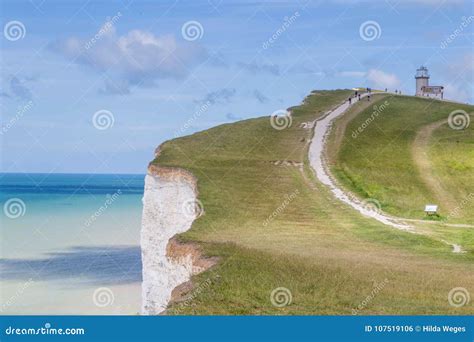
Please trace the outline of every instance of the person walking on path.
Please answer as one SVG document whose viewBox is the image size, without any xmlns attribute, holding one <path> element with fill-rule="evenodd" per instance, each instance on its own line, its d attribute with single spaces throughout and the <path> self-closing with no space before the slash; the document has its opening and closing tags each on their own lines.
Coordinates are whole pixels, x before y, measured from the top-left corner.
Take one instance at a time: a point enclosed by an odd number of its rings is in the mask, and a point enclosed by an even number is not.
<svg viewBox="0 0 474 342">
<path fill-rule="evenodd" d="M 368 101 L 370 101 L 370 92 L 369 95 L 367 97 Z"/>
<path fill-rule="evenodd" d="M 350 96 L 348 100 L 349 104 L 350 105 L 351 105 L 351 101 L 352 99 Z"/>
<path fill-rule="evenodd" d="M 361 95 L 359 93 L 358 95 L 358 99 L 360 102 L 361 98 Z"/>
</svg>

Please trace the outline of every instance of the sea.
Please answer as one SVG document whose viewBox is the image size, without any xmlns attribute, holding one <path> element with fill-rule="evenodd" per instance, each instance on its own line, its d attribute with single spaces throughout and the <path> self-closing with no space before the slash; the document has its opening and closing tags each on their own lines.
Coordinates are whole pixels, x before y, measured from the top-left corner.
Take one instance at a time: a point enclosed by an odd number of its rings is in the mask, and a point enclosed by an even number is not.
<svg viewBox="0 0 474 342">
<path fill-rule="evenodd" d="M 140 313 L 141 301 L 141 278 L 140 226 L 145 175 L 103 174 L 54 174 L 2 173 L 0 177 L 0 201 L 2 208 L 0 229 L 0 314 L 22 315 L 26 314 L 135 315 Z"/>
</svg>

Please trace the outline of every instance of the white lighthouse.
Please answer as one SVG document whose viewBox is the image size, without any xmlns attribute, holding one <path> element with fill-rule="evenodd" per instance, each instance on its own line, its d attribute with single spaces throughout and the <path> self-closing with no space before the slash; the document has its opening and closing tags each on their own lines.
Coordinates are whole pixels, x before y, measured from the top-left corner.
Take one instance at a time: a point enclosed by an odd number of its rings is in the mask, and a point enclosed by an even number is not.
<svg viewBox="0 0 474 342">
<path fill-rule="evenodd" d="M 430 76 L 428 70 L 425 66 L 422 66 L 416 70 L 415 78 L 416 80 L 416 96 L 423 96 L 439 98 L 443 98 L 444 86 L 430 86 L 429 83 Z"/>
<path fill-rule="evenodd" d="M 419 96 L 423 96 L 424 94 L 424 90 L 423 92 L 424 87 L 428 87 L 429 85 L 429 78 L 430 78 L 427 67 L 422 66 L 416 70 L 416 76 L 415 74 L 416 84 L 416 95 Z"/>
</svg>

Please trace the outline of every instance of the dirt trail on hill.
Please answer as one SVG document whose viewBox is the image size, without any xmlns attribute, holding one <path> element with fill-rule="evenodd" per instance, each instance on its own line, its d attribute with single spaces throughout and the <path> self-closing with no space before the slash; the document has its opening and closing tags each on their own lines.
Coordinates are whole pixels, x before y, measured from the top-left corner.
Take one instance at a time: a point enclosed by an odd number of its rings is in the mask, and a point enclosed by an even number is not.
<svg viewBox="0 0 474 342">
<path fill-rule="evenodd" d="M 328 187 L 332 194 L 339 200 L 349 205 L 364 216 L 375 219 L 384 224 L 395 228 L 413 233 L 424 234 L 407 223 L 407 221 L 425 223 L 420 220 L 405 220 L 402 218 L 392 217 L 384 213 L 380 210 L 374 210 L 373 206 L 370 201 L 362 201 L 339 186 L 332 175 L 330 173 L 328 165 L 327 151 L 326 141 L 334 120 L 341 116 L 353 105 L 359 101 L 353 99 L 352 104 L 345 102 L 321 118 L 314 120 L 314 134 L 310 142 L 308 152 L 309 162 L 311 167 L 314 171 L 318 180 L 323 184 Z M 439 240 L 453 247 L 453 253 L 462 253 L 463 249 L 460 245 L 454 244 L 444 240 Z M 345 134 L 342 130 L 339 134 Z M 368 94 L 363 94 L 363 98 Z"/>
<path fill-rule="evenodd" d="M 432 123 L 422 127 L 418 132 L 412 146 L 412 156 L 414 163 L 418 170 L 422 180 L 435 197 L 435 199 L 442 208 L 449 211 L 456 207 L 456 201 L 447 189 L 443 186 L 441 181 L 434 175 L 431 163 L 428 156 L 429 142 L 431 136 L 434 131 L 446 123 L 447 123 L 447 119 L 443 119 L 443 120 Z"/>
<path fill-rule="evenodd" d="M 414 232 L 414 228 L 398 219 L 389 216 L 374 208 L 372 202 L 368 201 L 362 201 L 340 188 L 333 178 L 330 174 L 325 153 L 325 149 L 326 141 L 334 120 L 344 114 L 349 107 L 358 102 L 356 99 L 352 99 L 352 104 L 345 102 L 323 117 L 318 119 L 314 123 L 314 135 L 311 141 L 309 149 L 309 161 L 311 166 L 315 172 L 316 176 L 320 182 L 327 186 L 336 198 L 349 205 L 366 217 L 373 218 L 382 223 L 393 227 L 402 230 L 410 231 Z M 363 94 L 360 99 L 365 98 L 368 94 Z"/>
<path fill-rule="evenodd" d="M 373 101 L 360 101 L 359 107 L 358 110 L 347 110 L 349 111 L 337 120 L 339 120 L 333 129 L 334 129 L 334 139 L 331 143 L 326 146 L 327 157 L 327 161 L 331 166 L 336 164 L 337 160 L 337 155 L 343 143 L 347 126 L 359 113 L 370 107 L 374 105 L 374 101 L 375 102 L 391 95 L 383 92 L 379 94 L 375 93 L 373 96 Z M 355 102 L 359 103 L 359 101 Z"/>
</svg>

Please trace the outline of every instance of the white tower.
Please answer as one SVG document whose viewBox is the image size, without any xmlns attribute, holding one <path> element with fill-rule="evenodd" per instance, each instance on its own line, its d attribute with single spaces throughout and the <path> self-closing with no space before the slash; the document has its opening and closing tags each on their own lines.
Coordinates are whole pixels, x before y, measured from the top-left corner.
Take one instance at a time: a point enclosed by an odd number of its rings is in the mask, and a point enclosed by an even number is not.
<svg viewBox="0 0 474 342">
<path fill-rule="evenodd" d="M 429 79 L 430 77 L 428 73 L 428 69 L 426 67 L 422 66 L 420 68 L 416 70 L 416 76 L 415 74 L 416 84 L 416 95 L 419 96 L 423 96 L 423 87 L 428 87 L 429 85 Z"/>
</svg>

